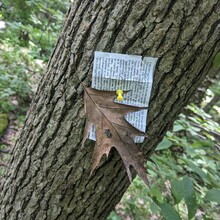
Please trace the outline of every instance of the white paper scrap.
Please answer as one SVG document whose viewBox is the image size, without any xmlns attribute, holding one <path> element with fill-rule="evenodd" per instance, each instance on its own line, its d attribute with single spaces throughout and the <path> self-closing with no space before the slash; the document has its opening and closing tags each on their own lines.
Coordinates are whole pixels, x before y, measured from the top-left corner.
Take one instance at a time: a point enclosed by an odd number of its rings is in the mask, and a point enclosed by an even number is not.
<svg viewBox="0 0 220 220">
<path fill-rule="evenodd" d="M 95 52 L 92 79 L 92 88 L 98 89 L 100 90 L 115 91 L 119 89 L 126 91 L 131 91 L 123 95 L 124 99 L 121 103 L 141 107 L 148 107 L 151 91 L 153 80 L 153 74 L 156 66 L 157 58 L 147 57 L 143 57 L 136 55 L 129 55 L 113 53 L 101 52 Z M 143 110 L 136 112 L 127 114 L 125 118 L 131 124 L 135 127 L 142 131 L 146 131 L 147 110 Z M 90 132 L 89 140 L 96 140 L 95 133 L 95 126 L 93 126 Z M 135 143 L 141 143 L 144 141 L 144 137 L 135 137 Z M 119 102 L 116 99 L 115 102 Z"/>
</svg>

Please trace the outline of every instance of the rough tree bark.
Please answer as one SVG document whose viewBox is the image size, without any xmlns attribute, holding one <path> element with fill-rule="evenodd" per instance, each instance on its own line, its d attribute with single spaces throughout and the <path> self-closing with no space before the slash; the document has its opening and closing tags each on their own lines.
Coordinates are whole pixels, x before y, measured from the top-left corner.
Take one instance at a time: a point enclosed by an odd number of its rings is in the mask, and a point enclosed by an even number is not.
<svg viewBox="0 0 220 220">
<path fill-rule="evenodd" d="M 113 151 L 109 159 L 100 166 L 91 178 L 89 178 L 92 151 L 94 145 L 89 140 L 84 148 L 81 144 L 84 123 L 83 96 L 83 89 L 76 77 L 76 73 L 85 84 L 90 85 L 94 50 L 158 57 L 159 59 L 155 74 L 148 121 L 148 134 L 153 138 L 142 145 L 147 156 L 151 155 L 154 149 L 181 110 L 186 104 L 211 67 L 214 56 L 220 47 L 219 36 L 219 16 L 220 0 L 193 0 L 189 1 L 173 0 L 82 0 L 75 0 L 67 13 L 64 25 L 53 52 L 45 74 L 40 83 L 37 93 L 28 113 L 24 127 L 14 148 L 9 164 L 9 168 L 1 185 L 0 219 L 38 220 L 91 219 L 105 219 L 120 199 L 129 184 L 123 164 L 117 153 Z"/>
</svg>

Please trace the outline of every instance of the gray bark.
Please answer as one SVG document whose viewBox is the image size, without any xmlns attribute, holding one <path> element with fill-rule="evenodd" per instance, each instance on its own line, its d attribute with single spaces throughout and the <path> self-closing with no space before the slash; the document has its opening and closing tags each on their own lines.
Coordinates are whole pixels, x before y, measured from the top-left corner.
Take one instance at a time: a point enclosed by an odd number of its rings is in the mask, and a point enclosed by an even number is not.
<svg viewBox="0 0 220 220">
<path fill-rule="evenodd" d="M 1 185 L 0 220 L 28 220 L 32 219 L 65 220 L 105 219 L 121 198 L 129 184 L 123 164 L 117 153 L 113 151 L 108 160 L 103 162 L 90 179 L 89 178 L 91 159 L 94 144 L 89 140 L 85 146 L 81 145 L 83 127 L 85 122 L 83 106 L 83 88 L 77 78 L 77 74 L 86 85 L 90 85 L 94 50 L 158 57 L 159 59 L 155 74 L 148 120 L 148 134 L 152 137 L 142 145 L 147 156 L 151 155 L 157 145 L 196 89 L 211 68 L 213 59 L 220 47 L 219 36 L 219 16 L 220 0 L 193 0 L 189 1 L 173 0 L 103 0 L 75 0 L 67 13 L 62 31 L 53 50 L 45 75 L 41 81 L 36 95 L 29 110 L 24 127 L 16 143 L 9 164 L 9 168 Z"/>
</svg>

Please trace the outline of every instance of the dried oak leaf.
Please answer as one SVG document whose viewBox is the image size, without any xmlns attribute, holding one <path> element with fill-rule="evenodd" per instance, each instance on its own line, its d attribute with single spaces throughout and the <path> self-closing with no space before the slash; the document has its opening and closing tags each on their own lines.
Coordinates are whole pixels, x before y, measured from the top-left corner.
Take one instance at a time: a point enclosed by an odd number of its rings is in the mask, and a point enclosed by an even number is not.
<svg viewBox="0 0 220 220">
<path fill-rule="evenodd" d="M 93 124 L 96 126 L 96 142 L 93 154 L 91 174 L 97 166 L 98 166 L 103 155 L 106 155 L 107 157 L 112 147 L 115 147 L 119 153 L 125 165 L 126 171 L 131 182 L 132 178 L 130 168 L 131 166 L 135 169 L 139 176 L 143 179 L 146 184 L 148 184 L 146 168 L 144 166 L 145 157 L 144 154 L 133 141 L 133 137 L 138 136 L 146 136 L 146 133 L 139 130 L 132 126 L 124 117 L 126 113 L 139 111 L 147 108 L 136 107 L 128 105 L 120 104 L 113 102 L 116 95 L 114 91 L 104 91 L 98 90 L 91 88 L 85 88 L 84 95 L 85 108 L 86 116 L 86 122 L 83 141 L 82 143 L 84 144 L 89 135 L 90 130 Z"/>
</svg>

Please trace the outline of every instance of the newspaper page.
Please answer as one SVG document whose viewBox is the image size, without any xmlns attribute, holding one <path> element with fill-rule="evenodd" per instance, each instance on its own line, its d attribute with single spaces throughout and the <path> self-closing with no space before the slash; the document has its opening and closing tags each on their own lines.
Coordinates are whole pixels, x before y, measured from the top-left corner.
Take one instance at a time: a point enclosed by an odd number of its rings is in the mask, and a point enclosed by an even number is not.
<svg viewBox="0 0 220 220">
<path fill-rule="evenodd" d="M 157 58 L 147 57 L 143 57 L 136 55 L 129 55 L 113 53 L 101 52 L 95 52 L 92 79 L 92 88 L 100 90 L 115 91 L 119 89 L 130 92 L 123 95 L 124 100 L 119 103 L 126 104 L 141 107 L 148 107 L 151 91 L 153 80 L 153 75 L 157 60 Z M 138 129 L 142 131 L 146 131 L 147 110 L 141 110 L 134 113 L 130 113 L 125 116 L 126 120 L 132 125 Z M 93 126 L 90 132 L 89 140 L 95 140 L 95 126 Z M 144 141 L 144 137 L 135 137 L 135 143 L 141 143 Z M 115 102 L 119 102 L 116 99 Z"/>
</svg>

